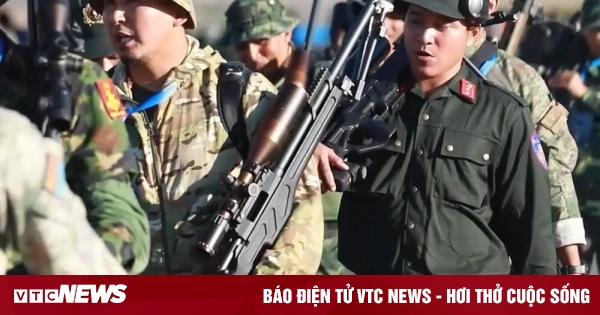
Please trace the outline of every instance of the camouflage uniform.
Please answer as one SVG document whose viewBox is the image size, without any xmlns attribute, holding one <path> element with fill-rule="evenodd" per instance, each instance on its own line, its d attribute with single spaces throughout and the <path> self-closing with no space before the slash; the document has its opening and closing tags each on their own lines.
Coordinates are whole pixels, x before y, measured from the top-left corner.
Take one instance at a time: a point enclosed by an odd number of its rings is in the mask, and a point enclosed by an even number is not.
<svg viewBox="0 0 600 315">
<path fill-rule="evenodd" d="M 68 77 L 72 87 L 73 117 L 70 131 L 63 135 L 63 145 L 68 163 L 66 167 L 67 179 L 71 189 L 81 197 L 88 211 L 88 220 L 100 235 L 109 249 L 126 267 L 130 273 L 139 273 L 146 267 L 149 257 L 149 230 L 147 218 L 131 187 L 131 180 L 138 172 L 133 155 L 129 148 L 127 133 L 122 119 L 124 110 L 114 89 L 112 82 L 102 70 L 94 63 L 74 55 L 68 55 L 72 62 L 78 61 L 83 65 L 79 75 Z M 31 101 L 29 87 L 30 82 L 35 82 L 36 78 L 32 67 L 34 63 L 34 53 L 27 47 L 14 44 L 0 33 L 0 40 L 4 40 L 6 48 L 0 69 L 0 106 L 25 112 Z M 73 80 L 80 80 L 77 85 Z"/>
<path fill-rule="evenodd" d="M 125 275 L 125 271 L 111 254 L 86 220 L 86 211 L 80 199 L 70 191 L 65 180 L 63 151 L 59 143 L 48 138 L 44 138 L 34 125 L 25 117 L 12 110 L 0 108 L 0 237 L 3 241 L 0 247 L 0 274 L 5 274 L 10 265 L 7 252 L 15 251 L 22 253 L 22 259 L 30 274 Z"/>
<path fill-rule="evenodd" d="M 581 115 L 589 114 L 593 120 L 591 134 L 580 137 L 589 139 L 581 142 L 580 157 L 574 175 L 581 211 L 583 216 L 586 235 L 589 241 L 588 246 L 584 248 L 582 257 L 589 268 L 595 255 L 600 268 L 600 133 L 600 65 L 589 62 L 599 57 L 591 55 L 587 43 L 578 51 L 573 51 L 565 61 L 568 66 L 583 66 L 579 73 L 585 72 L 586 76 L 582 78 L 584 84 L 588 87 L 588 91 L 578 100 L 569 95 L 574 104 L 571 110 L 578 110 Z M 595 31 L 600 27 L 600 3 L 596 1 L 584 1 L 581 19 L 581 26 L 584 31 L 588 30 Z M 572 120 L 575 129 L 578 122 Z"/>
<path fill-rule="evenodd" d="M 172 273 L 188 273 L 199 266 L 187 253 L 195 243 L 195 237 L 186 237 L 180 222 L 189 211 L 197 215 L 199 226 L 210 219 L 225 192 L 220 182 L 223 173 L 237 175 L 242 161 L 220 120 L 216 105 L 217 95 L 218 67 L 226 61 L 209 46 L 202 48 L 195 38 L 188 36 L 187 54 L 179 66 L 172 69 L 164 86 L 175 84 L 178 90 L 156 108 L 156 113 L 151 118 L 145 111 L 134 113 L 130 119 L 130 133 L 142 171 L 138 183 L 139 195 L 151 220 L 155 235 L 160 235 L 160 229 L 164 227 L 168 244 L 163 244 L 160 237 L 153 237 L 151 264 L 153 268 L 147 272 L 159 272 L 163 262 L 162 256 L 165 246 Z M 316 274 L 322 249 L 323 221 L 319 182 L 315 159 L 311 159 L 297 187 L 295 208 L 284 230 L 273 247 L 265 253 L 255 270 L 256 274 Z M 252 133 L 268 108 L 277 90 L 264 76 L 254 72 L 250 77 L 242 100 L 248 135 Z M 133 98 L 126 64 L 119 64 L 114 69 L 113 80 L 125 96 Z M 190 0 L 172 0 L 188 12 L 190 16 L 188 28 L 195 28 L 194 11 Z M 161 222 L 159 195 L 162 193 L 165 222 Z M 102 1 L 91 3 L 98 12 L 102 6 Z M 159 174 L 154 174 L 155 166 L 156 162 Z"/>
<path fill-rule="evenodd" d="M 236 45 L 245 41 L 264 38 L 270 38 L 283 32 L 290 31 L 298 24 L 299 19 L 286 11 L 279 1 L 263 0 L 236 0 L 229 8 L 226 13 L 227 19 L 227 30 L 225 36 L 228 40 L 228 45 Z M 337 214 L 341 197 L 341 193 L 328 192 L 322 196 L 326 224 L 321 266 L 318 270 L 320 274 L 337 274 L 344 268 L 337 260 Z M 313 54 L 311 57 L 312 67 L 308 78 L 312 78 L 316 75 L 314 70 L 323 67 L 328 67 L 331 62 Z M 280 78 L 275 80 L 274 84 L 278 89 L 283 83 L 285 74 L 282 70 Z M 256 20 L 256 16 L 264 18 Z"/>
<path fill-rule="evenodd" d="M 548 170 L 551 184 L 552 210 L 555 233 L 555 247 L 560 247 L 577 244 L 585 244 L 585 235 L 571 173 L 577 163 L 577 146 L 567 127 L 567 110 L 561 105 L 555 102 L 544 81 L 534 69 L 516 57 L 512 56 L 501 50 L 498 51 L 496 64 L 508 78 L 511 86 L 506 86 L 510 90 L 524 99 L 530 104 L 532 115 L 532 120 L 536 125 L 541 141 L 548 149 Z M 481 45 L 487 39 L 484 31 L 468 48 L 467 55 L 471 56 Z M 504 86 L 501 82 L 496 82 L 494 78 L 490 76 L 490 81 Z"/>
</svg>

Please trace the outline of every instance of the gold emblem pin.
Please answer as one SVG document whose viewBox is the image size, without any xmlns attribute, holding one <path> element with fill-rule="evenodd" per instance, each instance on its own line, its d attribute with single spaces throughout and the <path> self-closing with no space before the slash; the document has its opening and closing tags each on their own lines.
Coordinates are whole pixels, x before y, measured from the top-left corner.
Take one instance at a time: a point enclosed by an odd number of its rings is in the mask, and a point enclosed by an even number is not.
<svg viewBox="0 0 600 315">
<path fill-rule="evenodd" d="M 87 25 L 102 24 L 103 24 L 103 17 L 94 10 L 92 8 L 88 3 L 83 9 L 83 23 Z"/>
</svg>

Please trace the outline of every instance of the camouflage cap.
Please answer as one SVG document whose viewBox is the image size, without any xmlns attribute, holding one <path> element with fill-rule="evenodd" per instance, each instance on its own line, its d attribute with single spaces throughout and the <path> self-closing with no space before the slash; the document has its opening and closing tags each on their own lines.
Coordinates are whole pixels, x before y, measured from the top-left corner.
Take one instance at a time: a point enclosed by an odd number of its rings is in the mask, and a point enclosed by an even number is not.
<svg viewBox="0 0 600 315">
<path fill-rule="evenodd" d="M 269 38 L 286 31 L 290 31 L 296 27 L 300 21 L 298 17 L 285 9 L 279 0 L 236 0 L 230 6 L 225 14 L 227 19 L 226 31 L 224 35 L 224 40 L 226 45 L 236 45 L 242 42 L 255 39 L 265 38 Z"/>
<path fill-rule="evenodd" d="M 70 10 L 71 17 L 81 28 L 82 34 L 82 38 L 84 42 L 84 52 L 83 56 L 88 59 L 96 59 L 108 56 L 114 53 L 114 51 L 109 40 L 107 32 L 104 26 L 102 16 L 92 9 L 88 1 L 73 1 Z"/>
<path fill-rule="evenodd" d="M 167 0 L 173 2 L 178 5 L 185 10 L 188 14 L 188 19 L 184 26 L 187 29 L 194 30 L 197 24 L 196 16 L 193 4 L 194 0 Z M 98 12 L 103 12 L 105 0 L 90 0 L 90 3 L 93 9 Z"/>
<path fill-rule="evenodd" d="M 596 0 L 585 0 L 582 7 L 581 14 L 581 25 L 582 29 L 586 30 L 600 28 L 600 1 Z"/>
</svg>

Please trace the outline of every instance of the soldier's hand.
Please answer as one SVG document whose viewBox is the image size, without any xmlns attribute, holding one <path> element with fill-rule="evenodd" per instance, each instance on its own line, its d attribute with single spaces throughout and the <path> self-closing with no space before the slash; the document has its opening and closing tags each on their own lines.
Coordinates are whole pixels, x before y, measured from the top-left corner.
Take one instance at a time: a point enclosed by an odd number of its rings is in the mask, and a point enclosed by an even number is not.
<svg viewBox="0 0 600 315">
<path fill-rule="evenodd" d="M 341 170 L 348 170 L 348 165 L 330 148 L 320 143 L 316 147 L 314 154 L 316 158 L 318 166 L 320 178 L 324 185 L 326 190 L 335 191 L 336 187 L 334 178 L 331 167 L 334 167 Z"/>
<path fill-rule="evenodd" d="M 574 98 L 581 98 L 588 91 L 588 87 L 584 83 L 580 75 L 576 71 L 568 70 L 564 70 L 553 77 L 548 81 L 549 86 L 553 88 L 558 88 L 567 90 Z"/>
</svg>

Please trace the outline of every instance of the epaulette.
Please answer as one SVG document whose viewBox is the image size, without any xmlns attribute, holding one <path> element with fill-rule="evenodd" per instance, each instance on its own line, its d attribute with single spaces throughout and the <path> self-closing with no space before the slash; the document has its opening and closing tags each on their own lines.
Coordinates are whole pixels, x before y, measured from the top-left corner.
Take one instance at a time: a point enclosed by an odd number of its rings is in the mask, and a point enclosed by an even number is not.
<svg viewBox="0 0 600 315">
<path fill-rule="evenodd" d="M 511 97 L 512 98 L 522 107 L 529 107 L 529 103 L 525 99 L 518 95 L 508 90 L 501 86 L 497 85 L 492 82 L 488 80 L 481 80 L 482 84 L 497 90 L 506 95 Z"/>
</svg>

